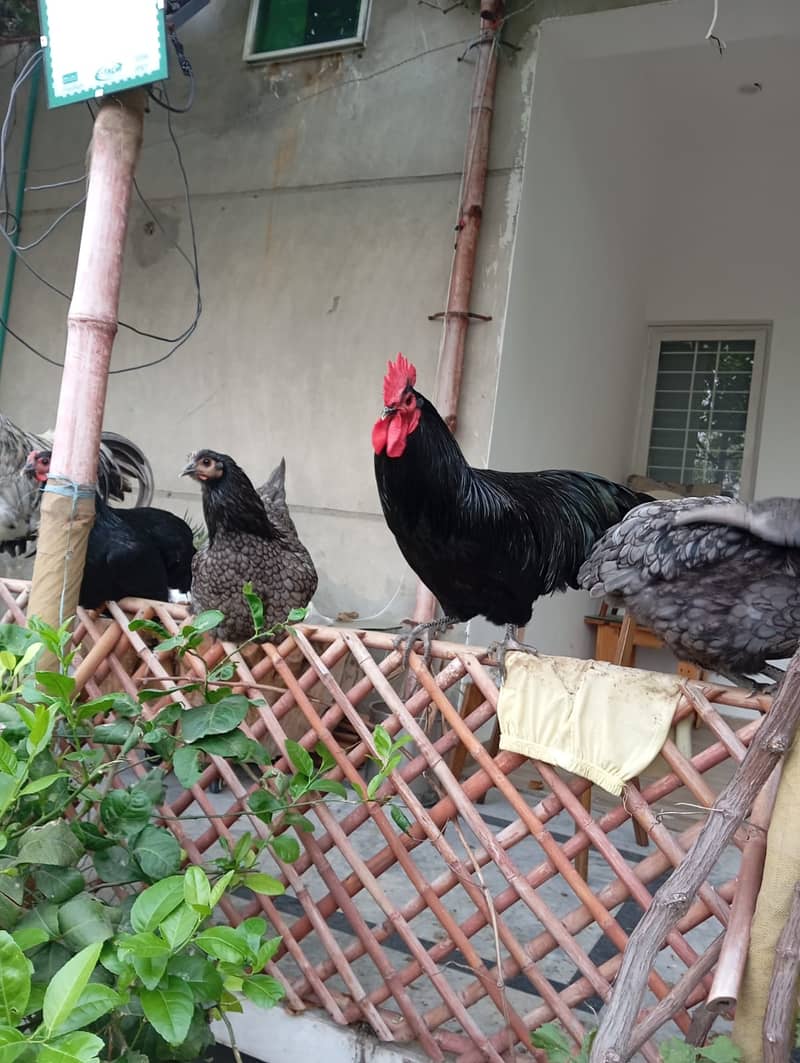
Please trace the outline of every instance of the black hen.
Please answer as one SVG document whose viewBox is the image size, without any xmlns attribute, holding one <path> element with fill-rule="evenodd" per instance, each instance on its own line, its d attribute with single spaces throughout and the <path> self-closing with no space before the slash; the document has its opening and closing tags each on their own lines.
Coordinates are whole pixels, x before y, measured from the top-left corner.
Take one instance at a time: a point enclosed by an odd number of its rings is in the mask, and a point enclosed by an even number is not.
<svg viewBox="0 0 800 1063">
<path fill-rule="evenodd" d="M 95 521 L 89 536 L 87 555 L 79 601 L 79 605 L 95 608 L 103 602 L 129 596 L 167 600 L 169 588 L 186 592 L 191 586 L 191 563 L 195 551 L 191 529 L 185 521 L 170 512 L 152 507 L 117 510 L 109 507 L 98 491 L 95 497 Z M 41 486 L 48 480 L 51 451 L 31 451 L 24 471 Z"/>
<path fill-rule="evenodd" d="M 800 499 L 774 498 L 747 505 L 722 497 L 658 500 L 635 510 L 599 541 L 579 575 L 581 584 L 594 597 L 604 597 L 625 607 L 640 624 L 654 630 L 677 656 L 740 681 L 741 674 L 764 672 L 775 677 L 777 672 L 764 662 L 793 655 L 800 639 Z"/>
<path fill-rule="evenodd" d="M 648 498 L 594 474 L 568 471 L 504 472 L 471 468 L 453 436 L 433 405 L 414 388 L 416 370 L 401 356 L 389 366 L 384 383 L 384 410 L 372 433 L 376 481 L 385 518 L 407 562 L 440 602 L 446 617 L 426 625 L 418 625 L 411 635 L 426 634 L 455 620 L 464 621 L 480 614 L 494 624 L 507 626 L 504 646 L 516 645 L 512 629 L 528 623 L 537 597 L 577 586 L 577 573 L 598 538 L 630 509 Z"/>
<path fill-rule="evenodd" d="M 230 456 L 209 450 L 194 453 L 181 475 L 189 475 L 201 483 L 204 516 L 208 530 L 209 544 L 197 554 L 193 563 L 192 600 L 194 611 L 219 609 L 226 617 L 215 633 L 222 639 L 241 642 L 253 636 L 254 630 L 249 608 L 242 595 L 243 585 L 249 581 L 264 604 L 264 625 L 268 628 L 286 620 L 292 609 L 307 606 L 317 586 L 317 575 L 310 555 L 299 539 L 285 503 L 283 483 L 284 464 L 278 467 L 259 493 L 244 472 Z"/>
</svg>

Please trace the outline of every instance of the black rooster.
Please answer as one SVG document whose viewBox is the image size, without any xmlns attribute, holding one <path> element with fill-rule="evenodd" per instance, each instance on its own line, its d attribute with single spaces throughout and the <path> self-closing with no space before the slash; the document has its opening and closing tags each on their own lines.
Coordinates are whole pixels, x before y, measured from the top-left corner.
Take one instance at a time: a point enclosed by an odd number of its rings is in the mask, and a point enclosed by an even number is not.
<svg viewBox="0 0 800 1063">
<path fill-rule="evenodd" d="M 579 574 L 580 583 L 594 597 L 607 597 L 614 603 L 624 605 L 639 623 L 655 631 L 678 656 L 741 682 L 742 675 L 762 672 L 775 679 L 785 674 L 764 662 L 792 656 L 800 640 L 800 499 L 772 498 L 748 505 L 723 497 L 659 500 L 637 508 L 599 541 Z"/>
<path fill-rule="evenodd" d="M 27 454 L 34 450 L 43 451 L 53 445 L 48 438 L 24 431 L 0 412 L 0 552 L 6 552 L 13 556 L 22 552 L 36 537 L 39 519 L 40 492 L 32 479 L 19 475 L 23 470 Z M 122 502 L 125 495 L 136 489 L 135 505 L 146 506 L 153 497 L 153 475 L 150 463 L 138 446 L 123 436 L 107 431 L 102 433 L 97 472 L 98 491 L 104 500 L 114 499 Z"/>
<path fill-rule="evenodd" d="M 649 498 L 594 474 L 568 471 L 502 472 L 472 468 L 467 463 L 455 439 L 433 405 L 415 389 L 416 369 L 401 355 L 390 364 L 384 382 L 384 409 L 372 432 L 376 481 L 385 518 L 406 560 L 439 601 L 446 616 L 412 628 L 405 655 L 416 638 L 422 634 L 428 652 L 432 633 L 479 615 L 506 628 L 500 655 L 509 647 L 522 648 L 514 637 L 514 629 L 529 622 L 535 600 L 543 595 L 577 586 L 577 573 L 597 539 L 632 508 Z"/>
<path fill-rule="evenodd" d="M 218 609 L 225 615 L 216 633 L 218 638 L 241 643 L 254 635 L 252 616 L 241 591 L 249 581 L 264 604 L 264 626 L 268 628 L 286 620 L 292 609 L 306 606 L 317 588 L 317 576 L 311 556 L 300 541 L 286 506 L 283 482 L 285 467 L 283 462 L 258 492 L 245 473 L 229 455 L 206 449 L 193 453 L 182 473 L 201 482 L 203 511 L 208 531 L 208 545 L 197 554 L 193 562 L 192 604 L 195 611 Z"/>
<path fill-rule="evenodd" d="M 128 596 L 167 600 L 170 589 L 187 592 L 191 584 L 191 563 L 195 552 L 191 528 L 184 520 L 167 511 L 151 507 L 127 509 L 112 509 L 98 492 L 95 497 L 95 520 L 89 536 L 86 560 L 78 604 L 95 609 L 104 602 Z M 31 451 L 24 469 L 25 474 L 40 485 L 45 485 L 49 476 L 51 451 Z"/>
</svg>

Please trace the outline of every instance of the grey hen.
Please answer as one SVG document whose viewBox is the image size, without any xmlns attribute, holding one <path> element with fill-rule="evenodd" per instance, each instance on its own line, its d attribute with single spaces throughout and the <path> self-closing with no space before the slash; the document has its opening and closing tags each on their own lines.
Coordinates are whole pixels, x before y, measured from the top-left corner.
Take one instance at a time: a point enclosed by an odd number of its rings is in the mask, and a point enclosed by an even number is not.
<svg viewBox="0 0 800 1063">
<path fill-rule="evenodd" d="M 218 608 L 226 617 L 215 634 L 225 641 L 241 642 L 253 636 L 254 630 L 250 612 L 242 593 L 243 585 L 249 581 L 264 604 L 264 620 L 266 628 L 285 621 L 292 609 L 306 606 L 317 588 L 317 576 L 311 556 L 300 541 L 286 506 L 284 484 L 285 463 L 281 463 L 258 493 L 244 472 L 230 456 L 205 449 L 193 454 L 183 473 L 201 482 L 204 514 L 209 537 L 207 546 L 194 556 L 192 568 L 192 605 L 195 612 Z"/>
<path fill-rule="evenodd" d="M 638 623 L 656 632 L 677 656 L 740 681 L 742 673 L 777 672 L 764 662 L 792 655 L 800 639 L 800 499 L 770 498 L 748 505 L 722 496 L 656 501 L 639 506 L 600 539 L 579 574 L 579 583 L 594 597 L 603 597 L 625 606 Z"/>
</svg>

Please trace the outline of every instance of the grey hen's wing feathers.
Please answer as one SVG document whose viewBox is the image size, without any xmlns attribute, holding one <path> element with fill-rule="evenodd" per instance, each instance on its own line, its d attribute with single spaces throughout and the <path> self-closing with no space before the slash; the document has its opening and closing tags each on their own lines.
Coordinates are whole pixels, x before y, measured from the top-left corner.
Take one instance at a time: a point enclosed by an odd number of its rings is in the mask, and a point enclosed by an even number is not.
<svg viewBox="0 0 800 1063">
<path fill-rule="evenodd" d="M 579 573 L 579 584 L 594 597 L 623 598 L 659 581 L 670 582 L 683 572 L 704 568 L 735 556 L 749 540 L 748 532 L 741 527 L 721 519 L 712 524 L 705 518 L 702 523 L 693 523 L 693 513 L 701 511 L 721 516 L 730 508 L 739 506 L 733 499 L 719 496 L 704 498 L 686 498 L 654 501 L 637 507 L 600 539 Z"/>
</svg>

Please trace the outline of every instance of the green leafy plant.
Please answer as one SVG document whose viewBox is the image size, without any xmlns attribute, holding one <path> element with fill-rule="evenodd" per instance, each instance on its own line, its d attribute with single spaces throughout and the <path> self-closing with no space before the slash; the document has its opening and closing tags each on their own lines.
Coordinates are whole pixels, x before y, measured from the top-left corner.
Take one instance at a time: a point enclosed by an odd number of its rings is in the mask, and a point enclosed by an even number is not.
<svg viewBox="0 0 800 1063">
<path fill-rule="evenodd" d="M 710 1061 L 710 1063 L 738 1063 L 742 1057 L 741 1050 L 726 1036 L 718 1036 L 706 1046 L 696 1047 L 688 1044 L 676 1038 L 672 1038 L 658 1045 L 662 1063 L 697 1063 L 697 1061 Z M 592 1030 L 587 1033 L 577 1054 L 574 1054 L 571 1040 L 558 1023 L 550 1022 L 533 1031 L 531 1035 L 531 1044 L 544 1052 L 548 1063 L 588 1063 L 596 1030 Z"/>
<path fill-rule="evenodd" d="M 283 945 L 262 917 L 247 919 L 235 928 L 216 922 L 218 907 L 233 890 L 279 896 L 285 889 L 280 870 L 300 858 L 299 834 L 315 830 L 307 811 L 318 802 L 371 800 L 398 762 L 401 745 L 379 727 L 375 737 L 380 782 L 355 795 L 331 775 L 336 760 L 322 743 L 310 751 L 294 741 L 285 744 L 292 771 L 274 769 L 263 747 L 239 728 L 253 700 L 225 685 L 235 669 L 230 657 L 165 689 L 142 689 L 136 698 L 117 692 L 81 701 L 71 674 L 70 623 L 54 629 L 33 619 L 27 628 L 0 624 L 0 1062 L 91 1063 L 98 1059 L 135 1063 L 199 1060 L 211 1044 L 210 1021 L 242 1009 L 242 1000 L 270 1008 L 283 997 L 283 985 L 266 970 Z M 212 855 L 205 866 L 188 866 L 163 808 L 169 766 L 186 788 L 198 781 L 208 756 L 222 758 L 254 778 L 248 811 L 264 826 L 231 842 L 221 839 L 222 855 Z M 174 634 L 147 620 L 130 625 L 159 639 L 154 652 L 200 656 L 201 644 L 223 616 L 210 610 Z M 257 638 L 268 637 L 303 619 L 305 611 L 297 610 L 277 629 L 264 629 L 262 603 L 245 587 Z M 143 711 L 150 702 L 178 693 L 182 704 L 168 703 L 151 719 Z M 45 649 L 57 659 L 55 670 L 39 670 L 36 665 Z M 403 830 L 410 825 L 404 814 L 394 820 Z"/>
</svg>

